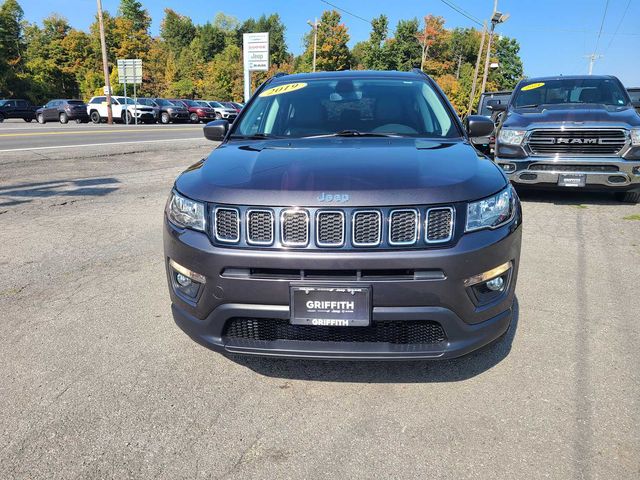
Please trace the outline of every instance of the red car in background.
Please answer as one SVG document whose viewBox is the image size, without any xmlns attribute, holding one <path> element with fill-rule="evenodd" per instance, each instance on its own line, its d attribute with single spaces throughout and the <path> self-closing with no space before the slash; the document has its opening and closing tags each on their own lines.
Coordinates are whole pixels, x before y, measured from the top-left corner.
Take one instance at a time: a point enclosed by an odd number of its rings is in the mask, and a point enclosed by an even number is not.
<svg viewBox="0 0 640 480">
<path fill-rule="evenodd" d="M 184 99 L 168 99 L 173 103 L 180 106 L 184 106 L 189 112 L 189 118 L 192 123 L 206 122 L 214 120 L 216 119 L 215 110 L 210 107 L 203 102 L 194 100 Z"/>
</svg>

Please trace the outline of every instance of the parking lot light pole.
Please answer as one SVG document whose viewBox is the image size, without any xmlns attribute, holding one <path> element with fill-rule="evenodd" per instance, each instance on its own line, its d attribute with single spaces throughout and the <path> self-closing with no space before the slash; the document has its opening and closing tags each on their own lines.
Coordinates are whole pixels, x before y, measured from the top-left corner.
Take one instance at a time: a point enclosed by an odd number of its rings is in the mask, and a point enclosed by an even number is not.
<svg viewBox="0 0 640 480">
<path fill-rule="evenodd" d="M 485 92 L 486 85 L 490 60 L 492 42 L 495 28 L 497 24 L 503 23 L 509 18 L 510 14 L 503 14 L 497 11 L 497 0 L 494 0 L 494 6 L 493 13 L 491 19 L 491 26 L 489 34 L 487 52 L 485 63 L 483 78 L 481 89 L 481 93 Z"/>
<path fill-rule="evenodd" d="M 472 113 L 475 96 L 476 89 L 477 85 L 477 80 L 483 51 L 484 47 L 485 39 L 487 31 L 486 21 L 483 26 L 483 29 L 479 48 L 477 56 L 473 79 L 472 86 L 467 114 L 468 116 Z"/>
<path fill-rule="evenodd" d="M 107 52 L 103 18 L 103 13 L 101 0 L 97 0 L 98 16 L 100 36 L 102 54 L 103 66 L 105 81 L 107 104 L 108 124 L 113 124 L 113 119 L 111 101 L 111 89 L 109 73 Z"/>
<path fill-rule="evenodd" d="M 314 36 L 313 55 L 313 72 L 317 71 L 316 70 L 316 59 L 317 45 L 317 41 L 318 25 L 321 23 L 315 18 L 313 23 L 309 20 L 306 22 L 313 28 L 314 32 Z"/>
</svg>

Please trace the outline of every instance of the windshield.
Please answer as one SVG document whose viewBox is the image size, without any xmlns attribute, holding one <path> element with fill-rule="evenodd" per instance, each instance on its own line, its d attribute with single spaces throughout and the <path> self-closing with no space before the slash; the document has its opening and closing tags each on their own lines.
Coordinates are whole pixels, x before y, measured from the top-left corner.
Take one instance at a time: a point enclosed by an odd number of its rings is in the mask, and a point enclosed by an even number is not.
<svg viewBox="0 0 640 480">
<path fill-rule="evenodd" d="M 197 102 L 192 100 L 185 100 L 185 102 L 188 106 L 193 107 L 198 107 L 202 106 Z"/>
<path fill-rule="evenodd" d="M 305 82 L 278 83 L 263 90 L 247 108 L 233 132 L 235 136 L 249 136 L 304 137 L 337 134 L 347 132 L 444 138 L 461 136 L 452 118 L 440 97 L 426 80 L 412 80 L 369 78 L 353 79 L 337 79 L 309 80 Z"/>
<path fill-rule="evenodd" d="M 175 104 L 167 100 L 161 99 L 157 99 L 156 102 L 158 105 L 163 106 L 175 106 Z"/>
<path fill-rule="evenodd" d="M 220 103 L 215 101 L 210 101 L 212 102 L 208 102 L 211 107 L 216 108 L 223 108 L 221 104 Z"/>
<path fill-rule="evenodd" d="M 489 94 L 483 97 L 482 102 L 479 114 L 487 117 L 491 117 L 494 112 L 488 108 L 490 103 L 494 105 L 507 105 L 511 97 L 511 94 L 497 94 L 495 95 Z"/>
<path fill-rule="evenodd" d="M 138 103 L 147 106 L 154 106 L 154 102 L 150 99 L 144 98 L 138 98 Z"/>
<path fill-rule="evenodd" d="M 235 109 L 234 105 L 230 104 L 232 103 L 226 102 L 222 102 L 222 104 L 225 108 L 234 109 Z"/>
<path fill-rule="evenodd" d="M 618 106 L 628 105 L 627 97 L 617 81 L 613 79 L 591 78 L 583 79 L 558 79 L 543 81 L 534 81 L 521 85 L 514 97 L 512 105 L 516 108 L 553 104 L 600 104 Z"/>
<path fill-rule="evenodd" d="M 84 105 L 84 102 L 79 100 L 70 100 L 66 102 L 70 105 Z"/>
<path fill-rule="evenodd" d="M 132 98 L 126 97 L 116 97 L 118 98 L 114 98 L 120 103 L 118 104 L 125 104 L 125 103 L 129 105 L 135 105 L 136 103 Z"/>
<path fill-rule="evenodd" d="M 209 104 L 207 102 L 203 101 L 197 101 L 196 103 L 200 106 L 208 108 L 210 108 Z"/>
<path fill-rule="evenodd" d="M 630 97 L 632 102 L 640 102 L 640 90 L 636 90 L 632 91 L 628 91 Z"/>
</svg>

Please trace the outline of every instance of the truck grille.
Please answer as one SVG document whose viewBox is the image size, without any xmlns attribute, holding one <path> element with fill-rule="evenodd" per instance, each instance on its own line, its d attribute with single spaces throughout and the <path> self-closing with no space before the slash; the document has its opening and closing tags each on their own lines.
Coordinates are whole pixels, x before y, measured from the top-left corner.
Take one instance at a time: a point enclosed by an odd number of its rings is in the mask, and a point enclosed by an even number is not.
<svg viewBox="0 0 640 480">
<path fill-rule="evenodd" d="M 359 342 L 401 344 L 405 345 L 412 344 L 420 345 L 441 343 L 446 341 L 446 336 L 442 327 L 439 323 L 431 321 L 387 321 L 373 322 L 370 326 L 362 327 L 343 327 L 291 325 L 288 320 L 278 319 L 262 319 L 237 317 L 229 320 L 226 325 L 223 336 L 230 339 L 241 339 L 263 341 L 275 341 L 279 340 L 317 342 Z"/>
<path fill-rule="evenodd" d="M 453 229 L 454 211 L 450 206 L 445 208 L 435 208 L 427 210 L 426 231 L 425 239 L 429 243 L 438 243 L 450 241 L 452 235 Z"/>
<path fill-rule="evenodd" d="M 550 129 L 540 129 L 532 132 L 527 141 L 532 154 L 537 155 L 617 155 L 627 142 L 627 134 L 625 130 L 619 129 L 574 129 L 570 130 Z"/>
<path fill-rule="evenodd" d="M 434 247 L 453 241 L 455 230 L 455 208 L 451 206 L 390 208 L 385 206 L 378 209 L 330 208 L 236 207 L 217 206 L 212 216 L 213 232 L 212 237 L 214 241 L 240 247 L 262 246 L 277 248 L 400 248 L 416 248 L 428 246 Z"/>
</svg>

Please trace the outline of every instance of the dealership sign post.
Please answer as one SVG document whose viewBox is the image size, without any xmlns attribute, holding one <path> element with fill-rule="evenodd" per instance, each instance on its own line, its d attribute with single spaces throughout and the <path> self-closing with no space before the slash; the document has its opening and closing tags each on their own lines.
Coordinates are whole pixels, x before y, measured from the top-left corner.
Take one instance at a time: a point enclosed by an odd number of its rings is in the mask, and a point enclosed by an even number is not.
<svg viewBox="0 0 640 480">
<path fill-rule="evenodd" d="M 247 103 L 251 95 L 251 78 L 250 73 L 253 71 L 268 71 L 269 67 L 269 32 L 261 33 L 247 33 L 243 34 L 243 52 L 244 74 L 244 101 Z"/>
<path fill-rule="evenodd" d="M 134 110 L 135 114 L 134 115 L 136 125 L 138 121 L 137 116 L 137 100 L 136 85 L 142 83 L 142 59 L 118 59 L 117 62 L 119 83 L 124 84 L 124 96 L 127 97 L 126 87 L 128 83 L 133 84 L 134 92 Z M 128 107 L 125 103 L 125 120 L 128 125 Z"/>
</svg>

